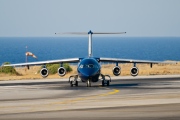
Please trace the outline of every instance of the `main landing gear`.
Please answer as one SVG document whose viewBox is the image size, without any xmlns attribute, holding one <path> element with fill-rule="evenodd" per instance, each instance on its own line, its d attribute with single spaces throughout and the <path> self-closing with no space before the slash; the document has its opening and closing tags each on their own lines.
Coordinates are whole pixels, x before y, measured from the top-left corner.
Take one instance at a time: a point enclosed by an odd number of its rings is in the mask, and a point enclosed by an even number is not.
<svg viewBox="0 0 180 120">
<path fill-rule="evenodd" d="M 109 86 L 111 81 L 111 77 L 109 75 L 105 75 L 101 74 L 102 79 L 101 77 L 102 81 L 102 86 L 106 86 L 105 85 Z M 109 80 L 105 79 L 108 78 L 109 78 Z"/>
<path fill-rule="evenodd" d="M 73 87 L 73 85 L 78 86 L 78 80 L 77 82 L 78 76 L 79 75 L 73 75 L 69 77 L 69 82 L 71 87 Z"/>
<path fill-rule="evenodd" d="M 101 74 L 101 79 L 98 80 L 102 80 L 102 86 L 106 86 L 105 85 L 109 86 L 111 81 L 111 77 L 109 75 L 105 75 Z M 77 82 L 78 78 L 78 75 L 73 75 L 69 77 L 69 82 L 71 87 L 76 86 L 78 86 L 78 80 Z M 87 87 L 91 87 L 91 80 L 89 80 L 91 79 L 87 80 L 86 84 L 87 82 Z"/>
</svg>

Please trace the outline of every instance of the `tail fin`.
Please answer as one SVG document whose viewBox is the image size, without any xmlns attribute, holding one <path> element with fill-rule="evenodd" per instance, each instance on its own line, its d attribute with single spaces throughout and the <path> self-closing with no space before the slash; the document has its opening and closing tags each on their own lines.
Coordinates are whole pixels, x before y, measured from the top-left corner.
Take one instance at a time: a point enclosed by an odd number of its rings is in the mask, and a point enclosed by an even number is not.
<svg viewBox="0 0 180 120">
<path fill-rule="evenodd" d="M 80 35 L 87 35 L 88 34 L 89 35 L 89 39 L 88 52 L 88 56 L 91 57 L 92 57 L 92 34 L 124 34 L 127 32 L 92 32 L 91 29 L 88 33 L 86 32 L 74 32 L 60 33 L 54 33 L 57 34 L 67 34 Z"/>
<path fill-rule="evenodd" d="M 127 32 L 92 32 L 91 29 L 88 33 L 89 37 L 89 41 L 88 50 L 88 56 L 91 57 L 92 57 L 92 34 L 124 34 Z"/>
</svg>

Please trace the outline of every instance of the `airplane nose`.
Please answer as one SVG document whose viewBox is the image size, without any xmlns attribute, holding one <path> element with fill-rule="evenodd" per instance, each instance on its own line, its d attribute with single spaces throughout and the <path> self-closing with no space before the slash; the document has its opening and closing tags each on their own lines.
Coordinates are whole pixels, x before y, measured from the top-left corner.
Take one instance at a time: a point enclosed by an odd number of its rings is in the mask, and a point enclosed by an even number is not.
<svg viewBox="0 0 180 120">
<path fill-rule="evenodd" d="M 79 71 L 79 73 L 85 77 L 90 77 L 88 76 L 90 75 L 85 72 Z"/>
<path fill-rule="evenodd" d="M 81 73 L 84 75 L 82 76 L 89 77 L 93 75 L 93 73 L 85 72 Z"/>
<path fill-rule="evenodd" d="M 85 71 L 80 71 L 83 76 L 85 77 L 89 77 L 94 75 L 98 72 L 95 70 L 89 70 Z"/>
</svg>

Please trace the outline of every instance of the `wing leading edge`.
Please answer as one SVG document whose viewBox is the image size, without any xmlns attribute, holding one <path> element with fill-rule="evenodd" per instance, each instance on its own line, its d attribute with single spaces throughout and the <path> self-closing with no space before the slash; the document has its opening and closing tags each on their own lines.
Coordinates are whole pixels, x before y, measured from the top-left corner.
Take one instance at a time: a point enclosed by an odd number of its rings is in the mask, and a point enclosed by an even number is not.
<svg viewBox="0 0 180 120">
<path fill-rule="evenodd" d="M 16 64 L 12 64 L 2 65 L 5 66 L 21 66 L 34 65 L 41 65 L 53 63 L 53 64 L 58 63 L 76 63 L 80 61 L 80 59 L 78 58 L 71 58 L 67 59 L 63 59 L 55 60 L 44 61 L 34 62 L 22 63 Z"/>
<path fill-rule="evenodd" d="M 178 62 L 170 61 L 155 61 L 143 60 L 127 59 L 111 58 L 100 58 L 100 61 L 103 62 L 111 62 L 126 63 L 142 63 L 157 64 L 161 63 L 166 64 L 175 64 Z M 69 58 L 67 59 L 52 60 L 46 61 L 32 62 L 24 63 L 12 64 L 2 65 L 5 66 L 20 66 L 35 65 L 43 65 L 53 63 L 51 64 L 62 63 L 75 63 L 79 62 L 81 58 Z"/>
<path fill-rule="evenodd" d="M 142 60 L 129 59 L 125 59 L 113 58 L 100 58 L 100 61 L 103 62 L 114 62 L 127 63 L 145 63 L 156 64 L 160 63 L 169 64 L 173 64 L 178 62 L 175 62 L 171 61 L 173 62 L 169 61 L 156 61 Z"/>
</svg>

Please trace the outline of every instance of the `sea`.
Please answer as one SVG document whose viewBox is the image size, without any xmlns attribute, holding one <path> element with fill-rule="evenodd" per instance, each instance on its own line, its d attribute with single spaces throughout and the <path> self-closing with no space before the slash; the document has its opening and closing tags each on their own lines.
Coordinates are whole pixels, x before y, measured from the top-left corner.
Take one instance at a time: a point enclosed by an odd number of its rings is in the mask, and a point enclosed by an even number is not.
<svg viewBox="0 0 180 120">
<path fill-rule="evenodd" d="M 49 60 L 69 58 L 77 58 L 88 57 L 88 37 L 0 37 L 0 65 L 5 62 L 16 63 L 21 63 L 26 62 L 26 57 L 25 52 L 31 52 L 38 57 L 36 59 L 28 55 L 28 62 L 42 61 Z M 93 56 L 96 57 L 123 58 L 121 59 L 133 59 L 148 60 L 163 61 L 167 60 L 180 61 L 180 37 L 93 37 Z"/>
</svg>

